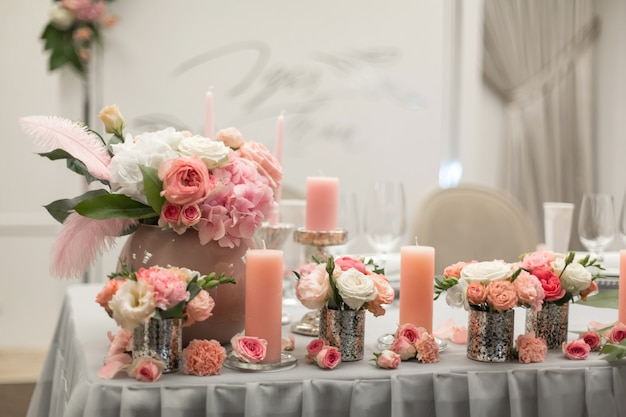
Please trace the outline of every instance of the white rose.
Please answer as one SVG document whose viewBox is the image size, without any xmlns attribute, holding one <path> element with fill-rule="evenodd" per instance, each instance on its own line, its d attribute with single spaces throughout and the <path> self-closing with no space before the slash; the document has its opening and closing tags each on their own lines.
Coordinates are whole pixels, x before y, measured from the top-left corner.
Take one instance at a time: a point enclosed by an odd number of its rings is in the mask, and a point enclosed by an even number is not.
<svg viewBox="0 0 626 417">
<path fill-rule="evenodd" d="M 555 273 L 560 276 L 562 287 L 575 295 L 586 289 L 591 285 L 592 277 L 592 273 L 582 265 L 577 262 L 571 262 L 563 272 L 565 265 L 565 258 L 556 258 L 551 265 Z"/>
<path fill-rule="evenodd" d="M 111 174 L 110 186 L 112 190 L 117 193 L 126 195 L 138 201 L 148 204 L 143 185 L 143 177 L 140 169 L 140 165 L 146 166 L 158 169 L 162 162 L 168 159 L 173 159 L 180 156 L 175 150 L 184 137 L 183 133 L 172 128 L 168 128 L 160 131 L 147 133 L 138 136 L 134 139 L 128 134 L 124 143 L 112 145 L 113 156 L 109 167 Z"/>
<path fill-rule="evenodd" d="M 139 325 L 148 322 L 155 313 L 156 307 L 151 286 L 146 281 L 142 280 L 136 281 L 129 280 L 121 285 L 118 290 L 109 302 L 109 307 L 113 313 L 113 318 L 119 326 L 125 329 L 132 330 Z"/>
<path fill-rule="evenodd" d="M 485 283 L 493 281 L 508 279 L 512 276 L 513 271 L 510 265 L 502 261 L 490 261 L 486 262 L 482 262 L 467 264 L 461 271 L 460 278 L 467 280 L 469 283 L 474 282 L 478 282 Z"/>
<path fill-rule="evenodd" d="M 197 155 L 206 165 L 208 169 L 212 169 L 228 165 L 229 161 L 228 157 L 230 150 L 222 141 L 215 141 L 196 135 L 195 136 L 184 138 L 178 146 L 178 150 L 181 155 L 188 156 Z"/>
<path fill-rule="evenodd" d="M 360 309 L 363 305 L 365 303 L 376 299 L 378 292 L 372 279 L 352 267 L 339 275 L 336 280 L 337 289 L 343 300 L 351 309 L 356 310 Z"/>
<path fill-rule="evenodd" d="M 74 21 L 74 15 L 70 11 L 63 7 L 53 7 L 50 12 L 50 21 L 52 25 L 56 28 L 60 30 L 66 30 L 70 28 Z"/>
<path fill-rule="evenodd" d="M 296 285 L 296 295 L 300 302 L 306 307 L 310 309 L 318 309 L 325 305 L 329 297 L 331 290 L 327 273 L 325 268 L 325 264 L 318 264 L 310 273 L 301 276 Z"/>
<path fill-rule="evenodd" d="M 457 284 L 453 286 L 446 291 L 446 301 L 449 306 L 457 308 L 462 307 L 469 311 L 469 303 L 467 302 L 466 295 L 467 288 L 469 284 L 467 280 L 463 279 L 460 279 Z"/>
</svg>

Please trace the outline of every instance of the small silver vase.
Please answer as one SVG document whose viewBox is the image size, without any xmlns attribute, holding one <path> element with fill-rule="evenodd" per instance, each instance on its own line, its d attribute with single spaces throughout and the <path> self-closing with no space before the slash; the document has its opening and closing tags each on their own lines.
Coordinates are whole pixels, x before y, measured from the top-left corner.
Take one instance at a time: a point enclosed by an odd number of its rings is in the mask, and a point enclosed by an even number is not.
<svg viewBox="0 0 626 417">
<path fill-rule="evenodd" d="M 172 318 L 170 319 L 152 319 L 147 323 L 137 326 L 133 331 L 133 359 L 140 357 L 148 357 L 162 361 L 166 364 L 162 373 L 169 373 L 178 371 L 181 363 L 182 345 L 182 319 L 178 318 Z"/>
<path fill-rule="evenodd" d="M 510 360 L 513 346 L 514 326 L 514 310 L 512 309 L 502 312 L 479 311 L 470 309 L 468 319 L 468 332 L 467 357 L 474 360 L 486 362 L 506 362 Z"/>
<path fill-rule="evenodd" d="M 569 309 L 569 302 L 559 306 L 553 303 L 544 303 L 540 311 L 533 311 L 527 308 L 526 315 L 526 323 L 525 330 L 527 333 L 533 331 L 536 337 L 545 339 L 548 349 L 561 349 L 563 343 L 567 341 Z"/>
<path fill-rule="evenodd" d="M 336 347 L 341 353 L 341 362 L 362 360 L 364 355 L 365 309 L 357 310 L 332 310 L 324 306 L 320 311 L 319 334 L 319 338 L 325 341 L 328 345 Z"/>
</svg>

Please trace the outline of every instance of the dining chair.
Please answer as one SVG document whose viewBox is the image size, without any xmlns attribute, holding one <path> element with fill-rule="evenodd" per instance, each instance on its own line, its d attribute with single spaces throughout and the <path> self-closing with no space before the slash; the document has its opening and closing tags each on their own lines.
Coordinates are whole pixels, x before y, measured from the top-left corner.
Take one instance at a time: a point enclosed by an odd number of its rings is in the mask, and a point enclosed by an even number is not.
<svg viewBox="0 0 626 417">
<path fill-rule="evenodd" d="M 436 249 L 435 264 L 435 274 L 441 274 L 447 266 L 459 261 L 468 261 L 472 260 L 485 261 L 500 259 L 510 262 L 517 261 L 522 253 L 529 252 L 536 249 L 538 242 L 536 229 L 525 210 L 515 198 L 504 190 L 480 185 L 463 184 L 453 188 L 433 188 L 424 193 L 420 199 L 413 220 L 413 232 L 420 245 L 432 246 Z"/>
</svg>

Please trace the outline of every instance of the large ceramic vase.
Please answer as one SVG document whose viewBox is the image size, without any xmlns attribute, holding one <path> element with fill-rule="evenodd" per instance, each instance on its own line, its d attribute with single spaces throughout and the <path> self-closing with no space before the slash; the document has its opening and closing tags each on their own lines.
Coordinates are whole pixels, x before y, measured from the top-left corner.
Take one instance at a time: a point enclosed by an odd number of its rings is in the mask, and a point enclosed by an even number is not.
<svg viewBox="0 0 626 417">
<path fill-rule="evenodd" d="M 568 329 L 569 303 L 558 305 L 554 303 L 544 303 L 540 311 L 534 311 L 527 308 L 526 315 L 526 323 L 525 328 L 526 332 L 534 332 L 536 337 L 545 339 L 548 349 L 561 349 L 563 343 L 567 341 Z"/>
<path fill-rule="evenodd" d="M 501 312 L 481 311 L 470 309 L 468 317 L 468 332 L 467 357 L 474 360 L 485 362 L 506 362 L 510 360 L 513 352 L 514 320 L 514 310 L 512 309 Z"/>
<path fill-rule="evenodd" d="M 365 308 L 357 311 L 351 310 L 332 310 L 325 306 L 320 309 L 319 338 L 329 345 L 336 347 L 341 353 L 341 361 L 345 362 L 362 360 L 364 355 Z"/>
<path fill-rule="evenodd" d="M 233 335 L 244 330 L 245 306 L 245 268 L 244 257 L 249 245 L 255 245 L 251 242 L 242 242 L 240 246 L 235 248 L 223 248 L 213 241 L 201 246 L 197 231 L 190 229 L 181 235 L 171 231 L 163 231 L 157 226 L 141 225 L 128 239 L 120 254 L 120 260 L 126 262 L 128 268 L 138 269 L 142 267 L 160 266 L 164 267 L 173 266 L 184 267 L 198 271 L 203 275 L 215 272 L 219 276 L 222 272 L 235 278 L 236 284 L 222 284 L 209 291 L 215 302 L 212 317 L 202 322 L 198 322 L 183 329 L 183 343 L 185 347 L 192 339 L 214 339 L 223 344 L 229 343 Z"/>
</svg>

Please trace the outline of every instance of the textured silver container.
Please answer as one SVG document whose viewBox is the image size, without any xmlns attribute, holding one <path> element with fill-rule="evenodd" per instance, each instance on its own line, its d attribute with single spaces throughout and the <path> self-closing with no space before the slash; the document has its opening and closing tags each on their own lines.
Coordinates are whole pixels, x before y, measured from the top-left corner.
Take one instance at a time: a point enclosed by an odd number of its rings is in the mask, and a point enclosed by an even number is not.
<svg viewBox="0 0 626 417">
<path fill-rule="evenodd" d="M 470 309 L 468 320 L 468 332 L 467 357 L 474 360 L 486 362 L 505 362 L 510 359 L 513 346 L 514 326 L 514 310 L 508 310 L 502 313 L 494 312 L 479 311 Z"/>
<path fill-rule="evenodd" d="M 319 338 L 325 341 L 327 344 L 338 348 L 342 355 L 341 362 L 362 360 L 364 353 L 364 344 L 365 316 L 366 310 L 362 309 L 358 311 L 350 310 L 333 310 L 329 309 L 324 306 L 320 311 L 319 334 Z"/>
<path fill-rule="evenodd" d="M 151 319 L 148 323 L 137 326 L 133 331 L 133 358 L 144 357 L 148 357 L 160 360 L 166 363 L 162 373 L 174 372 L 178 371 L 181 363 L 182 343 L 182 319 L 176 318 L 159 320 L 155 319 Z"/>
<path fill-rule="evenodd" d="M 567 341 L 569 308 L 569 302 L 559 306 L 553 303 L 544 303 L 541 311 L 533 311 L 528 309 L 526 313 L 526 324 L 525 328 L 526 332 L 535 332 L 535 336 L 544 339 L 546 342 L 548 349 L 561 349 L 563 343 Z"/>
</svg>

